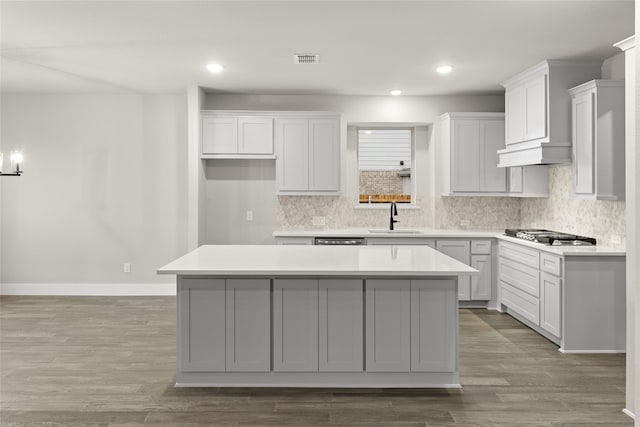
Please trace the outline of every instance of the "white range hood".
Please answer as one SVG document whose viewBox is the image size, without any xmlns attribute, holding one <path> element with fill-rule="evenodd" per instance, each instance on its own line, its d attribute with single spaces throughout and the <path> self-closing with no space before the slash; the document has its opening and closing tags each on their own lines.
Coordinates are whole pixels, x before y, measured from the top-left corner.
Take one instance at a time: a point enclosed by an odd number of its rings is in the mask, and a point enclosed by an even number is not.
<svg viewBox="0 0 640 427">
<path fill-rule="evenodd" d="M 571 163 L 571 98 L 567 90 L 590 80 L 600 78 L 602 62 L 594 62 L 555 60 L 546 60 L 501 83 L 505 88 L 505 135 L 506 149 L 498 150 L 499 160 L 499 167 L 506 167 L 536 165 L 563 164 Z"/>
</svg>

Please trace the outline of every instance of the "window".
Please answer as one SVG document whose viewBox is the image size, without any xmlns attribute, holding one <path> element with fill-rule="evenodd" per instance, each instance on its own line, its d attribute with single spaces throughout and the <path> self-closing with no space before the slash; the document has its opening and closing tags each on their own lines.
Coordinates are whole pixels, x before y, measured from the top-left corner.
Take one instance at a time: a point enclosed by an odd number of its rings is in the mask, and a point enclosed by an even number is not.
<svg viewBox="0 0 640 427">
<path fill-rule="evenodd" d="M 412 149 L 413 133 L 412 129 L 403 128 L 373 129 L 359 128 L 358 133 L 358 162 L 359 184 L 359 200 L 360 204 L 388 203 L 394 201 L 398 203 L 411 203 L 412 199 L 411 167 L 412 161 Z"/>
</svg>

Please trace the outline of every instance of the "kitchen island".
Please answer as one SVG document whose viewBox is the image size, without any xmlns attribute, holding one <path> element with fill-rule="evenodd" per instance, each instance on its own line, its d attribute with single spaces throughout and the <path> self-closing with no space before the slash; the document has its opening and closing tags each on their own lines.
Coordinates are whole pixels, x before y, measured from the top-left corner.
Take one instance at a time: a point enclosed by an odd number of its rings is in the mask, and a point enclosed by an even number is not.
<svg viewBox="0 0 640 427">
<path fill-rule="evenodd" d="M 476 275 L 476 270 L 427 246 L 364 246 L 350 247 L 243 245 L 210 245 L 201 247 L 159 269 L 158 273 L 177 275 L 177 386 L 213 386 L 370 387 L 459 387 L 457 291 L 458 276 Z"/>
</svg>

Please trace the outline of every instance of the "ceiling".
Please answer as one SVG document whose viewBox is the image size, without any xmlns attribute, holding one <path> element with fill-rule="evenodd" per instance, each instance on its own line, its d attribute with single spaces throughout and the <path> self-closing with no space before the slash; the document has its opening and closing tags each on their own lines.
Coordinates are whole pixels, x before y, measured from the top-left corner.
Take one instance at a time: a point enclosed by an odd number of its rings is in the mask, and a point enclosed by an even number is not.
<svg viewBox="0 0 640 427">
<path fill-rule="evenodd" d="M 499 82 L 546 58 L 602 60 L 620 53 L 612 44 L 634 34 L 634 0 L 566 1 L 557 0 L 447 1 L 265 1 L 4 1 L 0 2 L 1 46 L 1 88 L 2 92 L 109 93 L 184 93 L 189 85 L 199 85 L 214 93 L 387 95 L 390 89 L 401 88 L 405 95 L 486 94 L 501 92 Z M 294 65 L 293 53 L 313 53 L 321 55 L 318 65 Z M 225 65 L 224 73 L 211 75 L 205 67 L 211 61 Z M 447 77 L 435 73 L 435 67 L 446 62 L 455 68 Z"/>
</svg>

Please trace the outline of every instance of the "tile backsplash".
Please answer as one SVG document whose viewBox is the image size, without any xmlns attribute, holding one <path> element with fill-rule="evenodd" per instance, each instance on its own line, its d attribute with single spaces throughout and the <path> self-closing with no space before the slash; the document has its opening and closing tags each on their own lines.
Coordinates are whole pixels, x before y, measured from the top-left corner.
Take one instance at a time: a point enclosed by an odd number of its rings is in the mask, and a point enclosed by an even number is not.
<svg viewBox="0 0 640 427">
<path fill-rule="evenodd" d="M 504 197 L 418 197 L 417 208 L 400 209 L 398 227 L 423 227 L 441 229 L 469 229 L 500 230 L 511 227 L 542 228 L 594 237 L 598 240 L 599 245 L 617 248 L 625 246 L 625 201 L 601 201 L 577 199 L 571 196 L 572 183 L 571 166 L 557 166 L 549 168 L 550 197 L 546 198 L 525 199 Z M 278 229 L 295 229 L 314 228 L 313 217 L 324 217 L 325 223 L 324 228 L 388 228 L 389 210 L 357 207 L 353 197 L 339 196 L 278 196 L 276 206 L 276 221 Z"/>
<path fill-rule="evenodd" d="M 596 238 L 599 245 L 614 247 L 624 247 L 626 234 L 625 225 L 625 201 L 603 201 L 578 199 L 571 196 L 573 183 L 571 166 L 549 167 L 549 177 L 550 193 L 549 198 L 541 199 L 522 199 L 520 211 L 522 227 L 541 228 L 547 228 L 552 230 L 583 235 Z M 616 242 L 615 236 L 621 240 Z"/>
</svg>

